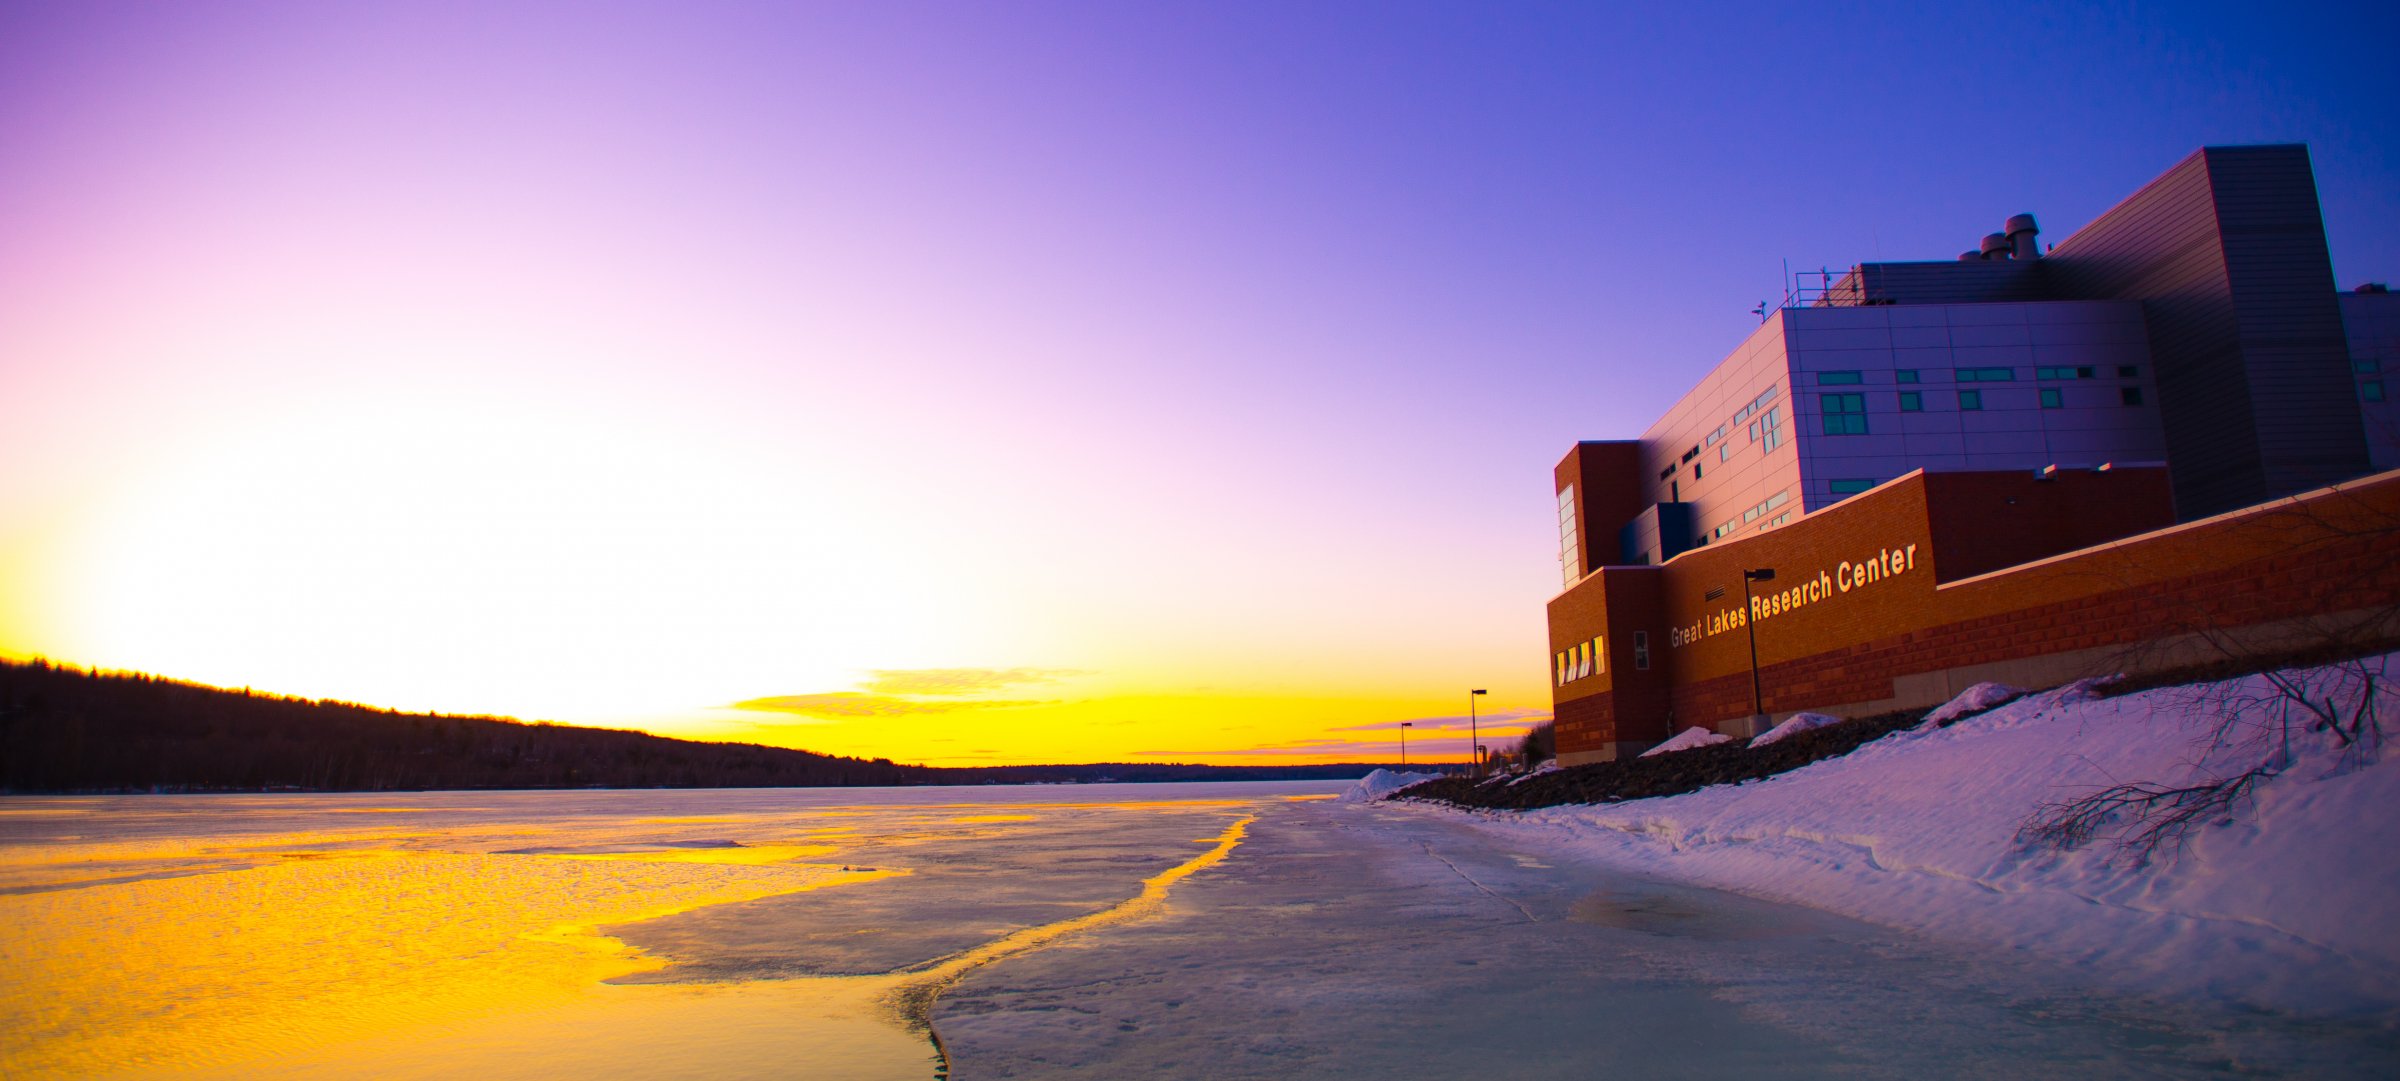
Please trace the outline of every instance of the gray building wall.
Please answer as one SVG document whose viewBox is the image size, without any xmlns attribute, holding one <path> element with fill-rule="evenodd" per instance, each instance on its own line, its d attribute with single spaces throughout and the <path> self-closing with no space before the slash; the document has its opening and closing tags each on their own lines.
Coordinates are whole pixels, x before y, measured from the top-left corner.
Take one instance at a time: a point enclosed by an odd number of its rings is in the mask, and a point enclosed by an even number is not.
<svg viewBox="0 0 2400 1081">
<path fill-rule="evenodd" d="M 1799 417 L 1799 457 L 1805 509 L 1814 512 L 1853 493 L 1836 487 L 1882 483 L 1917 468 L 1937 470 L 2068 468 L 2165 460 L 2165 446 L 2151 380 L 2149 348 L 2140 304 L 2116 301 L 2052 301 L 1798 309 L 1786 314 Z M 1827 397 L 1848 394 L 1864 397 L 1863 434 L 1828 431 L 1863 426 L 1840 418 L 1828 425 Z M 1960 369 L 2007 369 L 2009 380 L 1960 382 Z M 1861 384 L 1826 383 L 1827 372 L 1860 373 Z M 1978 394 L 1981 408 L 1963 408 L 1961 391 Z M 1902 395 L 1912 394 L 1918 409 L 1904 409 Z M 2056 406 L 2044 406 L 2044 390 L 2053 392 Z M 1903 373 L 1915 373 L 1916 383 L 1900 382 Z"/>
<path fill-rule="evenodd" d="M 2377 471 L 2400 468 L 2400 403 L 2394 402 L 2394 391 L 2400 390 L 2400 293 L 2341 293 L 2339 301 L 2362 421 L 2372 467 Z"/>
<path fill-rule="evenodd" d="M 2058 245 L 2041 268 L 2060 295 L 2136 299 L 2143 302 L 2165 435 L 2181 518 L 2203 517 L 2358 476 L 2370 468 L 2357 409 L 2313 179 L 2305 146 L 2205 147 Z"/>
</svg>

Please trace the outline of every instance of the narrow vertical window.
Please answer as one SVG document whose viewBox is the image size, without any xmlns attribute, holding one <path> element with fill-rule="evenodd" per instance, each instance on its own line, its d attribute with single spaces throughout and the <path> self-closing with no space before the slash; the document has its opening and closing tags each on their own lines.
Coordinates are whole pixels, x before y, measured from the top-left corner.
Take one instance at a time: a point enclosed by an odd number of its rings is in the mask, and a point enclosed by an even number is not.
<svg viewBox="0 0 2400 1081">
<path fill-rule="evenodd" d="M 1605 651 L 1605 636 L 1597 636 L 1590 641 L 1590 647 L 1594 661 L 1594 673 L 1599 674 L 1604 674 L 1606 670 Z"/>
<path fill-rule="evenodd" d="M 1650 666 L 1649 641 L 1646 631 L 1634 631 L 1633 638 L 1634 663 L 1637 670 L 1648 670 Z"/>
</svg>

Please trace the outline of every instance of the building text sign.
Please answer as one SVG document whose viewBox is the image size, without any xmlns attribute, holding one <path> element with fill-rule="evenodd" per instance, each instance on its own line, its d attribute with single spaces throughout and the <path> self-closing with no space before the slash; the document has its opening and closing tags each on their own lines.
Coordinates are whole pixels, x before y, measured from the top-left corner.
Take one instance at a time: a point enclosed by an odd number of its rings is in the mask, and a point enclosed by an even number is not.
<svg viewBox="0 0 2400 1081">
<path fill-rule="evenodd" d="M 1802 579 L 1787 587 L 1751 596 L 1747 608 L 1738 605 L 1712 612 L 1688 625 L 1670 630 L 1670 645 L 1679 647 L 1715 634 L 1741 629 L 1753 621 L 1761 621 L 1891 579 L 1913 570 L 1917 544 L 1882 549 L 1859 561 L 1842 560 L 1831 571 L 1820 569 L 1813 578 Z"/>
</svg>

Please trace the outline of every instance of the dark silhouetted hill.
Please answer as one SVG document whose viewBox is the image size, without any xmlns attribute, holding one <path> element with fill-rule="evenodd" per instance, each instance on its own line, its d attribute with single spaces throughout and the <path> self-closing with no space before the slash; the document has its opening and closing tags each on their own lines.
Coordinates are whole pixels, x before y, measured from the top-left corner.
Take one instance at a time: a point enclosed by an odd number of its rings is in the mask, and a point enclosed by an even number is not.
<svg viewBox="0 0 2400 1081">
<path fill-rule="evenodd" d="M 763 745 L 685 741 L 636 732 L 468 716 L 398 712 L 350 703 L 229 690 L 142 674 L 97 672 L 39 662 L 0 661 L 0 792 L 247 791 L 278 789 L 341 791 L 502 788 L 643 787 L 802 787 L 1120 781 L 1331 779 L 1361 776 L 1374 764 L 1234 767 L 1117 763 L 949 769 L 828 755 Z"/>
</svg>

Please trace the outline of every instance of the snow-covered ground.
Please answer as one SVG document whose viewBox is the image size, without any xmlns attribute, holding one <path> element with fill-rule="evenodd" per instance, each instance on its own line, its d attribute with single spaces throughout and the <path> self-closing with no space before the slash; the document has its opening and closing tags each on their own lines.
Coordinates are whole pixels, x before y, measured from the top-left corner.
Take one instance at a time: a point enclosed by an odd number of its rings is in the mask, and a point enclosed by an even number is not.
<svg viewBox="0 0 2400 1081">
<path fill-rule="evenodd" d="M 2298 731 L 2286 747 L 2281 727 L 2265 723 L 2281 700 L 2260 677 L 2207 687 L 2174 687 L 2103 699 L 2081 684 L 2028 695 L 1941 727 L 1932 723 L 1766 781 L 1612 805 L 1461 816 L 1508 842 L 1677 881 L 1822 909 L 1963 944 L 2012 948 L 2068 964 L 2104 986 L 2307 1015 L 2400 1025 L 2400 848 L 2390 836 L 2400 820 L 2400 755 L 2340 750 L 2331 735 Z M 2232 775 L 2269 760 L 2282 764 L 2231 820 L 2217 815 L 2176 851 L 2144 863 L 2104 835 L 2068 853 L 2019 841 L 2019 829 L 2042 808 L 2124 782 L 2180 784 Z M 2340 704 L 2358 701 L 2357 684 L 2325 669 L 2304 678 Z M 2394 694 L 2380 690 L 2375 704 L 2388 725 L 2400 719 Z"/>
</svg>

